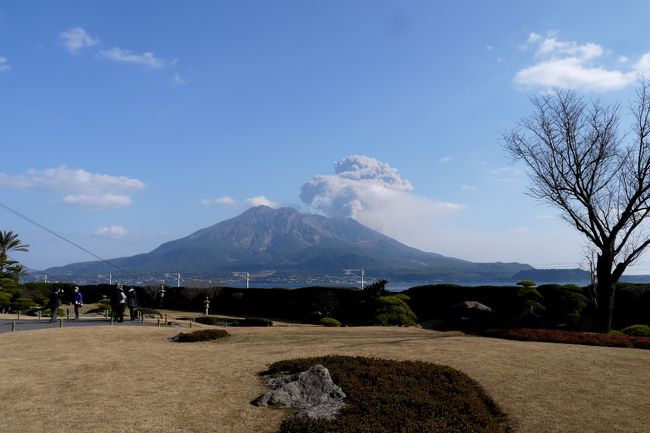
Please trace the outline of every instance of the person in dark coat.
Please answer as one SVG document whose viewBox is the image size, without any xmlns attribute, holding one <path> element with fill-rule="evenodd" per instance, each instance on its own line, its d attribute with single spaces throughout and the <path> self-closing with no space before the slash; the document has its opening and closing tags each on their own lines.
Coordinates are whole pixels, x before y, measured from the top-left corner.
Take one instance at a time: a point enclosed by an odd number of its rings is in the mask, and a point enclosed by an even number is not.
<svg viewBox="0 0 650 433">
<path fill-rule="evenodd" d="M 81 292 L 80 291 L 79 287 L 75 287 L 74 292 L 74 319 L 77 320 L 79 319 L 79 314 L 80 310 L 83 305 L 83 297 Z"/>
<path fill-rule="evenodd" d="M 130 319 L 132 320 L 136 320 L 137 310 L 138 305 L 137 294 L 135 288 L 131 287 L 128 292 L 127 299 L 127 304 L 130 311 Z"/>
<path fill-rule="evenodd" d="M 121 285 L 117 284 L 112 292 L 110 297 L 111 313 L 112 320 L 117 320 L 117 317 L 119 305 L 119 296 Z"/>
<path fill-rule="evenodd" d="M 49 303 L 51 313 L 51 317 L 50 322 L 54 322 L 57 320 L 58 310 L 59 307 L 63 301 L 64 295 L 64 290 L 61 288 L 56 288 L 52 293 L 50 297 L 50 305 Z"/>
</svg>

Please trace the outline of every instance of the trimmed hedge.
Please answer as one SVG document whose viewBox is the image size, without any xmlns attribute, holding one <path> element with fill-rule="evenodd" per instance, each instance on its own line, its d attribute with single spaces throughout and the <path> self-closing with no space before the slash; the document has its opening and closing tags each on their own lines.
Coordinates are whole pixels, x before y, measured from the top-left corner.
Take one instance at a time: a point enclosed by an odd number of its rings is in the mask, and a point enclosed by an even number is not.
<svg viewBox="0 0 650 433">
<path fill-rule="evenodd" d="M 638 324 L 637 325 L 633 325 L 622 329 L 622 332 L 627 335 L 635 336 L 639 336 L 650 337 L 650 326 L 646 325 Z"/>
<path fill-rule="evenodd" d="M 225 319 L 213 317 L 205 316 L 200 316 L 195 318 L 194 317 L 194 321 L 198 323 L 209 325 L 218 326 L 224 326 L 225 322 Z"/>
<path fill-rule="evenodd" d="M 183 331 L 171 339 L 174 341 L 179 342 L 189 342 L 206 341 L 210 341 L 230 336 L 225 330 L 215 329 L 205 329 L 187 333 Z"/>
<path fill-rule="evenodd" d="M 268 327 L 273 326 L 273 321 L 266 319 L 261 319 L 247 318 L 240 320 L 235 320 L 231 322 L 228 322 L 229 325 L 237 327 Z"/>
<path fill-rule="evenodd" d="M 518 329 L 494 329 L 483 331 L 480 335 L 488 337 L 508 339 L 513 340 L 546 342 L 572 344 L 615 347 L 646 349 L 650 349 L 650 337 L 646 337 L 626 335 L 574 332 L 568 331 L 541 329 L 520 328 Z"/>
<path fill-rule="evenodd" d="M 326 327 L 339 327 L 341 326 L 341 322 L 333 318 L 329 317 L 325 317 L 325 318 L 320 319 L 319 324 Z"/>
<path fill-rule="evenodd" d="M 301 372 L 316 364 L 321 364 L 329 370 L 333 380 L 346 393 L 345 406 L 340 414 L 331 420 L 302 417 L 286 419 L 281 425 L 279 433 L 334 433 L 361 432 L 384 433 L 404 432 L 429 433 L 499 433 L 512 431 L 506 416 L 475 381 L 465 374 L 449 367 L 416 361 L 396 361 L 359 357 L 328 356 L 275 362 L 264 374 L 281 375 Z"/>
</svg>

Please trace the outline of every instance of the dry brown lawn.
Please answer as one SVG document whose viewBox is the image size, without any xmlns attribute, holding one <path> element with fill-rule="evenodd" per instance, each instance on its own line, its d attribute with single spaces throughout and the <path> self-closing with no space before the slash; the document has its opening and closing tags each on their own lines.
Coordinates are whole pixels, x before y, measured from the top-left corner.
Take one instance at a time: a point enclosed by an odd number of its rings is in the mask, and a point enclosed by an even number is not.
<svg viewBox="0 0 650 433">
<path fill-rule="evenodd" d="M 232 336 L 220 341 L 195 343 L 171 343 L 166 338 L 178 333 L 179 329 L 148 327 L 107 326 L 103 327 L 51 329 L 0 334 L 0 431 L 16 433 L 41 432 L 233 432 L 275 432 L 286 413 L 252 406 L 249 402 L 265 391 L 256 374 L 276 360 L 331 354 L 356 355 L 405 360 L 422 360 L 448 365 L 463 371 L 478 381 L 509 415 L 520 433 L 539 433 L 558 432 L 650 433 L 650 351 L 500 340 L 440 333 L 414 328 L 328 328 L 301 326 L 262 328 L 227 328 Z"/>
</svg>

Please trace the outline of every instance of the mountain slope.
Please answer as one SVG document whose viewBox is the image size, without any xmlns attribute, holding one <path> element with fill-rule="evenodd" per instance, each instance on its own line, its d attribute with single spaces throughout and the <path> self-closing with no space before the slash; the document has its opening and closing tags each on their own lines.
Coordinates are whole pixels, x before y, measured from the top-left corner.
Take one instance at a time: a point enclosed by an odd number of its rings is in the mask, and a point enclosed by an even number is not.
<svg viewBox="0 0 650 433">
<path fill-rule="evenodd" d="M 329 218 L 312 214 L 303 214 L 292 208 L 273 209 L 263 206 L 250 209 L 236 217 L 197 231 L 186 237 L 165 243 L 149 253 L 109 260 L 113 264 L 129 274 L 141 276 L 154 273 L 177 272 L 199 276 L 226 276 L 235 271 L 261 272 L 271 271 L 278 275 L 300 275 L 304 276 L 341 275 L 345 268 L 364 268 L 369 275 L 388 278 L 467 281 L 508 279 L 517 272 L 534 269 L 528 265 L 516 263 L 476 263 L 421 251 L 407 246 L 389 237 L 368 228 L 349 218 Z M 115 273 L 116 269 L 103 262 L 84 262 L 46 270 L 48 274 L 80 276 L 111 272 Z"/>
</svg>

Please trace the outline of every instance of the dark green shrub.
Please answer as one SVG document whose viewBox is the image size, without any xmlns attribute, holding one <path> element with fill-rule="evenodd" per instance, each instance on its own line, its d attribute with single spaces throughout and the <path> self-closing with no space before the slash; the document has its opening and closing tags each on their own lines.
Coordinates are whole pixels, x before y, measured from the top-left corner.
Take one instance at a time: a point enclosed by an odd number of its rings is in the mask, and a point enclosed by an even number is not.
<svg viewBox="0 0 650 433">
<path fill-rule="evenodd" d="M 323 326 L 330 327 L 340 327 L 342 323 L 335 319 L 330 317 L 327 317 L 325 318 L 320 319 L 319 324 Z"/>
<path fill-rule="evenodd" d="M 273 326 L 273 322 L 267 319 L 251 318 L 244 319 L 238 319 L 227 323 L 232 326 L 247 327 L 268 327 Z"/>
<path fill-rule="evenodd" d="M 187 333 L 183 331 L 174 337 L 172 337 L 172 341 L 181 342 L 189 342 L 206 341 L 210 341 L 226 337 L 229 335 L 225 330 L 217 329 L 205 329 Z"/>
<path fill-rule="evenodd" d="M 650 326 L 639 324 L 635 324 L 637 325 L 632 325 L 623 329 L 622 332 L 626 335 L 635 336 L 650 337 Z"/>
<path fill-rule="evenodd" d="M 384 433 L 404 432 L 451 433 L 499 433 L 512 431 L 505 415 L 475 381 L 463 373 L 448 367 L 417 361 L 396 361 L 359 357 L 327 356 L 316 358 L 297 359 L 273 363 L 265 374 L 276 375 L 301 372 L 316 364 L 321 364 L 329 370 L 333 380 L 346 394 L 345 407 L 336 418 L 329 420 L 304 417 L 290 418 L 284 421 L 280 428 L 280 433 L 318 433 L 361 432 Z"/>
<path fill-rule="evenodd" d="M 200 316 L 195 318 L 194 317 L 194 321 L 198 323 L 209 325 L 218 326 L 224 326 L 226 323 L 225 319 L 214 317 L 204 316 Z"/>
<path fill-rule="evenodd" d="M 406 302 L 409 298 L 403 294 L 391 296 L 381 296 L 375 299 L 376 305 L 373 318 L 371 323 L 386 326 L 415 326 L 417 323 L 417 318 L 409 306 Z"/>
<path fill-rule="evenodd" d="M 16 311 L 25 311 L 33 308 L 37 305 L 36 304 L 33 299 L 24 297 L 21 297 L 14 300 L 11 305 L 13 310 Z"/>
<path fill-rule="evenodd" d="M 545 308 L 542 315 L 545 321 L 547 326 L 556 327 L 561 327 L 571 329 L 577 329 L 580 323 L 583 310 L 588 306 L 588 300 L 584 295 L 582 289 L 574 285 L 546 285 L 538 287 L 538 291 L 543 297 L 542 303 Z"/>
</svg>

